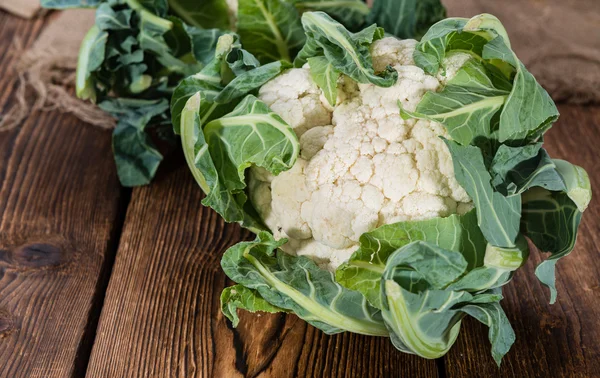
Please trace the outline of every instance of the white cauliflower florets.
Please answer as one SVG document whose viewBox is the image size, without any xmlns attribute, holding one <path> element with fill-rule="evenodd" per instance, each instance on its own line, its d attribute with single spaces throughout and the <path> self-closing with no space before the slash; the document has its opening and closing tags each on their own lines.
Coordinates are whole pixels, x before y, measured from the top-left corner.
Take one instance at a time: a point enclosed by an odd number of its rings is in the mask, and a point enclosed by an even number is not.
<svg viewBox="0 0 600 378">
<path fill-rule="evenodd" d="M 286 237 L 290 240 L 283 248 L 286 252 L 310 257 L 323 266 L 332 270 L 348 259 L 357 248 L 360 235 L 382 225 L 400 221 L 420 220 L 466 212 L 470 209 L 470 198 L 455 179 L 450 153 L 440 136 L 449 137 L 443 125 L 423 120 L 401 119 L 398 102 L 407 110 L 414 110 L 424 94 L 440 88 L 440 80 L 427 74 L 415 65 L 412 57 L 416 41 L 385 38 L 372 44 L 372 57 L 375 70 L 381 72 L 388 64 L 398 71 L 398 82 L 388 89 L 371 84 L 354 84 L 344 77 L 340 78 L 338 101 L 335 107 L 331 107 L 311 77 L 308 67 L 290 69 L 264 85 L 259 92 L 259 98 L 291 125 L 299 137 L 301 154 L 293 168 L 274 177 L 261 168 L 251 168 L 249 189 L 250 198 L 264 220 L 277 238 Z M 446 77 L 456 74 L 457 66 L 467 62 L 463 57 L 454 57 L 446 69 Z"/>
</svg>

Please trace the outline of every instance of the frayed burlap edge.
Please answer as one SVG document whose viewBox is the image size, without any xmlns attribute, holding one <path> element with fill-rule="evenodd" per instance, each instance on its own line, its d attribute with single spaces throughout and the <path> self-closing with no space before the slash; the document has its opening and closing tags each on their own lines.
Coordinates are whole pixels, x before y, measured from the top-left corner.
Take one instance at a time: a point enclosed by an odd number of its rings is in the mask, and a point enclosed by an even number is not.
<svg viewBox="0 0 600 378">
<path fill-rule="evenodd" d="M 20 40 L 15 40 L 13 47 L 9 53 L 20 56 L 13 68 L 18 78 L 17 88 L 15 94 L 16 103 L 4 115 L 0 115 L 0 131 L 10 130 L 19 126 L 30 113 L 40 110 L 58 110 L 65 113 L 70 113 L 85 122 L 104 129 L 112 129 L 115 125 L 115 119 L 100 109 L 94 104 L 76 98 L 73 94 L 77 61 L 77 56 L 67 55 L 51 47 L 33 48 L 25 52 Z"/>
</svg>

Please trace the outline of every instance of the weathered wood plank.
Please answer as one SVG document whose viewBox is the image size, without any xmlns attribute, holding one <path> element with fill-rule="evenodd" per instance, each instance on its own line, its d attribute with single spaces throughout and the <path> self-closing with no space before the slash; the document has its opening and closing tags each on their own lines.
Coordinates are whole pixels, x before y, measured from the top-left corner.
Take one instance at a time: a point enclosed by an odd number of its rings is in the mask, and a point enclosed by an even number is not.
<svg viewBox="0 0 600 378">
<path fill-rule="evenodd" d="M 337 377 L 438 376 L 435 361 L 427 361 L 397 352 L 388 340 L 347 334 L 327 336 L 293 316 L 242 314 L 239 329 L 231 329 L 220 312 L 219 299 L 221 290 L 228 284 L 219 263 L 223 250 L 250 235 L 235 225 L 225 225 L 216 213 L 200 205 L 201 193 L 186 168 L 182 166 L 175 171 L 157 179 L 151 186 L 134 190 L 108 290 L 88 371 L 88 377 L 241 377 L 291 377 L 296 376 Z"/>
<path fill-rule="evenodd" d="M 517 341 L 498 369 L 490 356 L 487 329 L 472 321 L 467 322 L 455 346 L 444 359 L 448 377 L 465 377 L 469 376 L 488 377 L 500 376 L 539 377 L 593 377 L 600 373 L 600 279 L 600 260 L 597 255 L 600 250 L 600 201 L 593 199 L 583 218 L 575 251 L 557 264 L 557 279 L 558 299 L 556 304 L 548 305 L 549 294 L 547 289 L 540 284 L 534 274 L 534 269 L 544 256 L 538 252 L 533 252 L 527 264 L 504 289 L 505 299 L 502 304 L 515 330 Z M 552 157 L 565 159 L 587 169 L 594 190 L 600 187 L 600 152 L 600 108 L 560 106 L 561 119 L 546 136 L 545 146 Z"/>
<path fill-rule="evenodd" d="M 96 322 L 89 319 L 97 313 L 106 279 L 106 262 L 115 247 L 114 226 L 118 215 L 120 190 L 110 154 L 110 134 L 84 125 L 73 117 L 50 113 L 35 113 L 30 115 L 21 128 L 0 132 L 0 377 L 67 377 L 80 374 L 87 362 Z M 44 24 L 44 20 L 25 21 L 0 12 L 0 109 L 7 110 L 14 100 L 15 77 L 9 66 L 19 56 L 7 53 L 16 35 L 29 46 Z"/>
</svg>

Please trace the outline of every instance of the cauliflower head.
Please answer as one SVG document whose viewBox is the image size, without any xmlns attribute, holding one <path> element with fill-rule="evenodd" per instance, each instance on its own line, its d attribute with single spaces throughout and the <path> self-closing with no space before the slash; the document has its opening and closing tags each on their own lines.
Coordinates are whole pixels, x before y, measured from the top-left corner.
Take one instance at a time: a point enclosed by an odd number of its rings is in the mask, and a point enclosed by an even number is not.
<svg viewBox="0 0 600 378">
<path fill-rule="evenodd" d="M 342 75 L 338 82 L 338 100 L 332 108 L 312 78 L 308 67 L 289 69 L 260 88 L 259 98 L 289 123 L 299 138 L 301 154 L 293 168 L 275 177 L 260 168 L 252 168 L 249 179 L 250 199 L 264 221 L 277 238 L 288 238 L 289 242 L 282 249 L 288 253 L 311 257 L 323 267 L 333 270 L 349 258 L 358 247 L 359 236 L 384 224 L 449 216 L 454 213 L 463 214 L 472 208 L 471 200 L 455 178 L 451 156 L 441 137 L 450 138 L 443 125 L 425 120 L 404 119 L 400 116 L 398 102 L 407 110 L 413 111 L 426 92 L 436 90 L 458 70 L 468 57 L 456 56 L 449 57 L 446 65 L 436 77 L 428 75 L 414 63 L 412 56 L 417 42 L 413 40 L 400 40 L 391 37 L 376 41 L 371 48 L 374 69 L 381 72 L 388 64 L 398 71 L 398 80 L 395 85 L 385 88 L 370 84 L 358 84 Z"/>
</svg>

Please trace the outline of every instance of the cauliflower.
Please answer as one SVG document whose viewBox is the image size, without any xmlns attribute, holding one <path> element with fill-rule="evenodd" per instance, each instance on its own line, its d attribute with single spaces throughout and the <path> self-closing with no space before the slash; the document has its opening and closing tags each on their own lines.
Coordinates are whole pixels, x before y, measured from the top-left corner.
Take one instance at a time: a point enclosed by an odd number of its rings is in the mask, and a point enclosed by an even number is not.
<svg viewBox="0 0 600 378">
<path fill-rule="evenodd" d="M 443 217 L 456 213 L 465 213 L 472 208 L 471 200 L 455 178 L 451 156 L 440 136 L 450 138 L 443 125 L 425 120 L 401 119 L 397 102 L 410 111 L 414 110 L 425 92 L 437 90 L 442 82 L 451 78 L 466 61 L 467 54 L 453 54 L 438 77 L 431 76 L 415 65 L 412 56 L 417 41 L 385 38 L 374 43 L 371 52 L 375 70 L 380 71 L 390 64 L 398 73 L 398 82 L 391 87 L 385 88 L 370 84 L 358 84 L 342 76 L 338 84 L 339 95 L 335 106 L 331 107 L 311 77 L 308 65 L 288 70 L 260 88 L 259 98 L 291 125 L 299 138 L 301 154 L 293 168 L 274 177 L 261 168 L 252 168 L 249 180 L 250 199 L 266 224 L 278 238 L 288 237 L 289 241 L 283 248 L 287 253 L 309 256 L 326 268 L 333 270 L 347 259 L 358 247 L 359 237 L 364 233 L 388 223 Z"/>
</svg>

